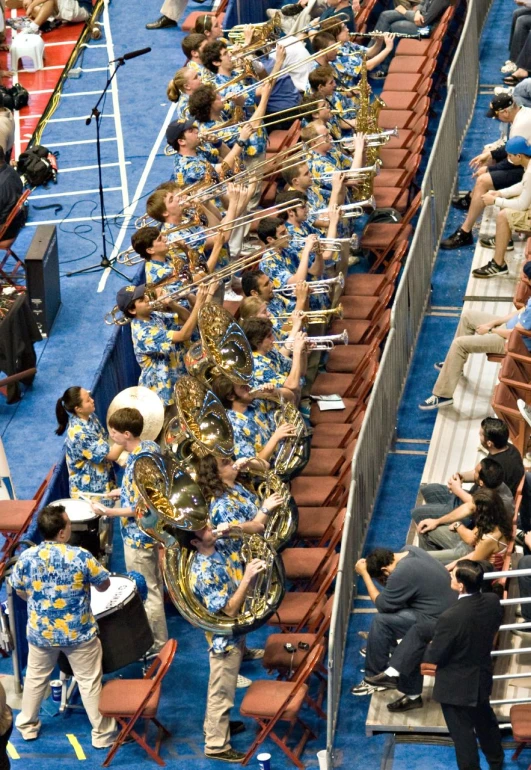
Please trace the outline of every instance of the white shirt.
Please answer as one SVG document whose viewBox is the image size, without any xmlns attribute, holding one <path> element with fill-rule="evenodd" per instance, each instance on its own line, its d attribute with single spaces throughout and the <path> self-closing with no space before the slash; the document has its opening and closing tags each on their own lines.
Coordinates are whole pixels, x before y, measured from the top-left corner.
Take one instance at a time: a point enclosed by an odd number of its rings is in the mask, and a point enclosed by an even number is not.
<svg viewBox="0 0 531 770">
<path fill-rule="evenodd" d="M 524 211 L 531 208 L 531 162 L 525 171 L 521 182 L 504 189 L 499 190 L 494 204 L 501 208 L 510 209 L 518 211 Z"/>
<path fill-rule="evenodd" d="M 293 36 L 280 38 L 277 42 L 285 48 L 286 52 L 286 59 L 284 63 L 283 68 L 293 65 L 300 62 L 299 66 L 294 68 L 288 73 L 298 91 L 304 92 L 308 84 L 308 77 L 314 63 L 307 61 L 309 55 L 305 46 L 301 41 L 293 42 L 297 38 Z M 271 59 L 275 60 L 276 56 L 275 50 L 270 55 Z"/>
</svg>

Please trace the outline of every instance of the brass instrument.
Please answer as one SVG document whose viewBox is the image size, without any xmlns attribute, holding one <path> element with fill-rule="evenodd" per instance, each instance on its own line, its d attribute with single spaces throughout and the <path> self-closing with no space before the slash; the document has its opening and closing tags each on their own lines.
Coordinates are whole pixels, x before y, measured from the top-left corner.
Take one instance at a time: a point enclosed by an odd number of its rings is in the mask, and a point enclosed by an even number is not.
<svg viewBox="0 0 531 770">
<path fill-rule="evenodd" d="M 274 462 L 274 473 L 284 481 L 288 481 L 300 474 L 309 461 L 312 430 L 308 428 L 300 412 L 293 404 L 282 397 L 269 391 L 262 392 L 258 389 L 255 395 L 264 400 L 270 400 L 280 405 L 274 416 L 277 428 L 285 424 L 293 425 L 295 429 L 295 434 L 282 440 L 277 449 Z M 273 492 L 280 491 L 273 488 Z"/>
<path fill-rule="evenodd" d="M 319 237 L 317 243 L 318 250 L 341 251 L 343 243 L 348 243 L 352 248 L 357 249 L 359 244 L 359 237 L 354 233 L 350 238 L 333 238 Z M 302 237 L 295 237 L 291 239 L 291 243 L 300 246 L 304 246 L 306 242 L 306 239 Z"/>
<path fill-rule="evenodd" d="M 315 281 L 311 281 L 308 285 L 310 294 L 331 294 L 335 287 L 344 288 L 345 281 L 344 278 L 343 273 L 339 273 L 335 278 L 325 279 Z M 295 297 L 297 283 L 288 284 L 280 288 L 273 289 L 273 294 L 281 294 L 288 297 L 292 296 Z"/>
<path fill-rule="evenodd" d="M 264 538 L 276 551 L 286 547 L 297 531 L 298 523 L 298 508 L 292 496 L 288 485 L 279 474 L 275 464 L 275 471 L 268 470 L 263 476 L 263 480 L 259 481 L 255 488 L 256 493 L 262 504 L 270 496 L 275 493 L 280 495 L 282 499 L 282 505 L 270 514 L 265 525 Z M 289 475 L 283 477 L 290 479 L 303 469 L 304 465 Z M 297 446 L 297 442 L 293 442 L 293 446 Z M 309 435 L 311 439 L 311 431 Z"/>
<path fill-rule="evenodd" d="M 419 33 L 415 34 L 397 33 L 387 33 L 379 31 L 375 31 L 371 32 L 365 32 L 367 33 L 358 32 L 350 33 L 351 40 L 361 37 L 382 38 L 387 34 L 391 34 L 393 38 L 401 38 L 418 39 L 422 39 L 423 36 Z M 354 54 L 348 54 L 351 55 L 356 55 Z"/>
<path fill-rule="evenodd" d="M 241 385 L 248 384 L 252 375 L 254 365 L 252 351 L 245 335 L 242 329 L 229 312 L 219 305 L 211 303 L 201 308 L 198 317 L 198 326 L 201 337 L 201 341 L 191 346 L 185 354 L 184 362 L 189 374 L 197 378 L 208 386 L 214 377 L 224 373 L 234 383 Z"/>
<path fill-rule="evenodd" d="M 350 169 L 341 172 L 342 176 L 348 181 L 365 181 L 369 179 L 371 180 L 380 173 L 380 165 L 376 163 L 370 166 Z M 326 180 L 332 180 L 334 176 L 334 173 L 321 174 L 319 178 Z"/>
<path fill-rule="evenodd" d="M 241 555 L 244 565 L 256 558 L 262 559 L 267 566 L 257 576 L 238 615 L 232 618 L 222 613 L 212 613 L 207 610 L 194 593 L 190 578 L 192 564 L 198 554 L 184 547 L 165 549 L 164 558 L 164 577 L 171 599 L 184 618 L 193 625 L 212 633 L 237 637 L 259 628 L 275 613 L 284 597 L 285 573 L 282 561 L 266 540 L 257 534 L 250 535 L 232 529 L 224 538 L 237 538 L 241 540 Z"/>
<path fill-rule="evenodd" d="M 343 317 L 343 308 L 341 304 L 338 304 L 335 308 L 322 310 L 304 311 L 304 321 L 303 325 L 328 324 L 333 318 L 340 319 Z M 282 313 L 275 316 L 270 316 L 271 320 L 277 320 L 286 321 L 285 326 L 289 330 L 292 326 L 292 313 Z"/>
<path fill-rule="evenodd" d="M 196 459 L 211 454 L 217 457 L 231 458 L 234 452 L 234 439 L 232 426 L 221 403 L 214 393 L 206 388 L 200 380 L 190 376 L 179 377 L 174 389 L 177 416 L 170 420 L 164 432 L 163 443 L 179 461 L 188 468 L 194 468 Z"/>
<path fill-rule="evenodd" d="M 364 214 L 364 207 L 371 208 L 373 211 L 376 207 L 376 202 L 374 196 L 371 195 L 371 197 L 365 200 L 356 201 L 356 202 L 348 204 L 342 204 L 339 209 L 343 217 L 351 218 L 354 217 L 358 217 Z M 328 214 L 329 209 L 321 209 L 314 213 L 320 219 L 326 219 Z"/>
<path fill-rule="evenodd" d="M 106 418 L 108 427 L 109 418 L 119 409 L 128 407 L 137 409 L 142 415 L 144 422 L 143 429 L 140 438 L 143 440 L 155 440 L 160 433 L 162 429 L 164 421 L 164 405 L 161 399 L 155 392 L 148 388 L 143 386 L 135 386 L 120 391 L 113 399 L 108 408 Z"/>
<path fill-rule="evenodd" d="M 340 334 L 310 337 L 306 341 L 306 346 L 308 350 L 316 351 L 329 350 L 333 349 L 336 344 L 341 344 L 348 345 L 348 333 L 346 330 Z M 273 344 L 287 348 L 289 350 L 293 348 L 293 340 L 288 338 L 288 339 L 281 341 L 275 341 Z"/>
<path fill-rule="evenodd" d="M 365 147 L 379 147 L 388 143 L 390 139 L 399 135 L 399 131 L 398 128 L 383 130 L 365 136 Z M 346 137 L 338 140 L 334 140 L 334 143 L 340 143 L 344 149 L 349 150 L 354 149 L 354 138 L 350 137 Z"/>
<path fill-rule="evenodd" d="M 137 514 L 139 526 L 164 546 L 164 578 L 170 597 L 184 618 L 193 625 L 216 634 L 237 636 L 248 632 L 260 626 L 276 611 L 284 595 L 285 575 L 282 562 L 267 541 L 257 535 L 248 535 L 235 530 L 222 537 L 242 539 L 241 555 L 245 564 L 254 558 L 261 558 L 267 567 L 257 577 L 238 615 L 234 618 L 208 611 L 194 593 L 190 568 L 198 554 L 182 543 L 182 531 L 202 531 L 208 524 L 209 508 L 199 487 L 189 475 L 182 470 L 174 458 L 150 453 L 140 453 L 135 462 L 133 473 L 143 504 Z"/>
<path fill-rule="evenodd" d="M 274 14 L 273 18 L 266 22 L 253 24 L 253 33 L 250 44 L 253 45 L 260 42 L 265 43 L 270 36 L 278 37 L 282 31 L 281 23 L 282 19 L 280 11 Z M 244 42 L 245 36 L 245 25 L 235 25 L 231 30 L 222 30 L 233 43 L 240 43 Z"/>
</svg>

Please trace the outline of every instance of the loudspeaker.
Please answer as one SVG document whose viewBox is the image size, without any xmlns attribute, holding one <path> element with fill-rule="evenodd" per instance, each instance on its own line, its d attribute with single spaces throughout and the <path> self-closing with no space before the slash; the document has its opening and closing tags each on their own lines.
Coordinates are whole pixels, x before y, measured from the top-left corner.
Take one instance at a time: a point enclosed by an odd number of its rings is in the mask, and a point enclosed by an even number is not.
<svg viewBox="0 0 531 770">
<path fill-rule="evenodd" d="M 28 293 L 31 307 L 41 332 L 44 336 L 48 336 L 54 321 L 61 302 L 57 237 L 56 225 L 39 225 L 31 242 L 25 258 L 25 264 Z"/>
</svg>

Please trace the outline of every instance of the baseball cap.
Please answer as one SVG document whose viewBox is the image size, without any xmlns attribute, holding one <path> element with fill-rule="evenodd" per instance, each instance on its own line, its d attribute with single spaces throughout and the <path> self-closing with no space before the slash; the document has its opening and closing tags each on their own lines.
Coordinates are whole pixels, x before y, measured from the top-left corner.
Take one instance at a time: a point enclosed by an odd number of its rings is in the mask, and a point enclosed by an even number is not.
<svg viewBox="0 0 531 770">
<path fill-rule="evenodd" d="M 144 296 L 146 289 L 145 283 L 138 286 L 130 285 L 121 287 L 117 293 L 116 298 L 116 303 L 121 312 L 126 312 L 134 301 Z"/>
<path fill-rule="evenodd" d="M 169 124 L 166 131 L 166 142 L 175 148 L 178 139 L 182 137 L 185 131 L 189 130 L 196 126 L 195 122 L 192 120 L 181 121 L 175 121 Z"/>
<path fill-rule="evenodd" d="M 529 261 L 524 262 L 522 269 L 524 273 L 528 280 L 531 280 L 531 261 L 527 260 Z"/>
<path fill-rule="evenodd" d="M 497 113 L 502 110 L 506 109 L 510 107 L 514 104 L 513 97 L 508 94 L 501 94 L 494 96 L 491 102 L 489 110 L 486 112 L 486 116 L 492 118 L 496 117 Z"/>
<path fill-rule="evenodd" d="M 531 146 L 524 137 L 520 136 L 516 136 L 509 139 L 506 143 L 505 148 L 507 153 L 515 155 L 518 154 L 529 156 L 531 156 Z"/>
</svg>

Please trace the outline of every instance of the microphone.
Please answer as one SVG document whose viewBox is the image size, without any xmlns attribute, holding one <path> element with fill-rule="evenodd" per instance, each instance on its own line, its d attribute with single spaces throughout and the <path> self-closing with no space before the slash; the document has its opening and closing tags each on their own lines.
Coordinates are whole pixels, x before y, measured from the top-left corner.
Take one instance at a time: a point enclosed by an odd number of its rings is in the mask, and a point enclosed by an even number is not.
<svg viewBox="0 0 531 770">
<path fill-rule="evenodd" d="M 147 46 L 146 48 L 140 49 L 124 54 L 123 56 L 111 61 L 110 63 L 119 62 L 123 62 L 151 52 L 152 48 Z"/>
</svg>

